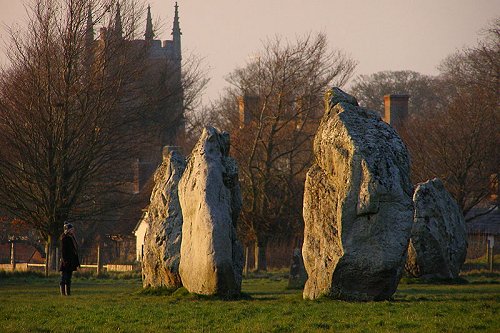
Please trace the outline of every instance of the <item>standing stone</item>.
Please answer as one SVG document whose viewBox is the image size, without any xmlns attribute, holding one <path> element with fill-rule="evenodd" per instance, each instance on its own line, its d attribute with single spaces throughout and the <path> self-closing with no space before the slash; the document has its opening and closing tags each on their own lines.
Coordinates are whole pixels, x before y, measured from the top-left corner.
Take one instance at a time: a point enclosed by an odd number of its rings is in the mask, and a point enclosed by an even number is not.
<svg viewBox="0 0 500 333">
<path fill-rule="evenodd" d="M 164 158 L 154 175 L 155 184 L 152 193 L 149 206 L 145 216 L 149 221 L 144 243 L 144 252 L 142 270 L 144 287 L 161 287 L 176 288 L 182 286 L 179 272 L 179 268 L 183 218 L 178 196 L 178 185 L 186 165 L 184 157 L 176 151 L 166 149 L 164 153 Z"/>
<path fill-rule="evenodd" d="M 442 279 L 453 279 L 458 278 L 461 266 L 465 260 L 467 250 L 466 227 L 464 218 L 456 202 L 446 190 L 441 180 L 435 178 L 424 183 L 418 184 L 413 196 L 414 206 L 414 220 L 406 265 L 406 269 L 409 274 L 415 277 Z"/>
<path fill-rule="evenodd" d="M 180 273 L 184 287 L 190 292 L 201 294 L 229 297 L 238 295 L 241 290 L 242 271 L 244 262 L 243 249 L 237 238 L 236 225 L 242 204 L 238 176 L 238 168 L 236 162 L 228 155 L 230 146 L 228 133 L 224 132 L 220 133 L 214 128 L 208 127 L 203 130 L 200 138 L 192 152 L 185 172 L 179 184 L 179 196 L 184 220 L 182 232 L 183 236 L 181 250 Z"/>
<path fill-rule="evenodd" d="M 409 174 L 410 164 L 407 149 L 393 128 L 381 120 L 375 112 L 359 107 L 355 98 L 335 87 L 326 94 L 326 111 L 322 119 L 314 141 L 315 162 L 306 175 L 303 212 L 305 225 L 303 251 L 304 262 L 308 277 L 303 294 L 305 299 L 314 299 L 323 296 L 347 300 L 388 300 L 395 292 L 403 270 L 412 226 L 412 187 Z"/>
<path fill-rule="evenodd" d="M 307 278 L 307 273 L 305 270 L 301 249 L 296 247 L 293 251 L 290 270 L 288 285 L 288 289 L 303 289 Z"/>
</svg>

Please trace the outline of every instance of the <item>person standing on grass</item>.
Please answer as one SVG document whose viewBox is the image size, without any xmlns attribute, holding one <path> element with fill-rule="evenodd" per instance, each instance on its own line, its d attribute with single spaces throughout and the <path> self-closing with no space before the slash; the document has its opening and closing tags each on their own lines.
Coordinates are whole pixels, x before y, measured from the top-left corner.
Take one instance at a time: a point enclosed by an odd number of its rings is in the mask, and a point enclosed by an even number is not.
<svg viewBox="0 0 500 333">
<path fill-rule="evenodd" d="M 61 295 L 69 296 L 71 293 L 71 280 L 73 271 L 77 270 L 80 265 L 78 254 L 78 246 L 75 237 L 75 230 L 72 224 L 65 222 L 63 228 L 64 232 L 61 236 L 61 259 L 60 264 L 59 271 L 61 271 L 60 290 Z"/>
</svg>

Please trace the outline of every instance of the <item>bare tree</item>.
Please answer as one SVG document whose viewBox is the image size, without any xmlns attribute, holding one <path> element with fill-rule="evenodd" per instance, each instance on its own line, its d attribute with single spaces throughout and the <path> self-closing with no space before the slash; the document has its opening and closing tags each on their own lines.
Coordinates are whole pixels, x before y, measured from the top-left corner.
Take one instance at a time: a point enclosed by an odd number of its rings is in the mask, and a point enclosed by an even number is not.
<svg viewBox="0 0 500 333">
<path fill-rule="evenodd" d="M 490 194 L 491 182 L 499 172 L 500 158 L 500 126 L 499 101 L 500 45 L 499 20 L 489 31 L 487 36 L 477 47 L 464 49 L 448 57 L 440 66 L 441 74 L 439 78 L 444 105 L 433 110 L 429 110 L 410 120 L 402 132 L 403 137 L 408 145 L 412 159 L 412 172 L 415 183 L 439 176 L 456 200 L 465 215 Z"/>
<path fill-rule="evenodd" d="M 408 70 L 400 71 L 385 71 L 379 72 L 369 75 L 360 75 L 355 79 L 350 92 L 359 99 L 359 103 L 364 107 L 383 113 L 384 107 L 384 95 L 399 93 L 409 94 L 411 97 L 409 101 L 409 111 L 410 115 L 414 114 L 435 108 L 440 102 L 439 94 L 437 90 L 436 78 Z"/>
<path fill-rule="evenodd" d="M 161 141 L 165 132 L 179 127 L 184 114 L 166 114 L 172 104 L 194 94 L 202 88 L 195 73 L 164 63 L 164 68 L 156 68 L 155 83 L 144 78 L 151 69 L 146 60 L 147 46 L 130 42 L 138 33 L 138 24 L 144 11 L 142 1 L 128 0 L 77 0 L 33 0 L 27 8 L 29 26 L 23 31 L 10 30 L 10 42 L 8 54 L 10 66 L 2 70 L 0 79 L 0 206 L 38 230 L 46 241 L 50 253 L 54 253 L 55 240 L 61 232 L 64 220 L 83 220 L 102 213 L 112 205 L 118 205 L 133 153 L 144 148 L 144 143 L 154 137 Z M 102 25 L 99 38 L 95 40 L 93 27 L 96 22 Z M 153 124 L 152 115 L 156 116 L 157 126 L 147 126 L 146 118 Z M 174 87 L 172 80 L 174 73 L 181 84 Z M 160 112 L 150 112 L 154 104 L 158 108 Z"/>
<path fill-rule="evenodd" d="M 422 182 L 434 177 L 440 177 L 444 182 L 446 187 L 457 201 L 465 215 L 490 193 L 490 186 L 491 176 L 498 172 L 500 139 L 499 134 L 499 120 L 498 111 L 484 104 L 480 93 L 469 96 L 456 96 L 453 102 L 443 112 L 430 112 L 411 120 L 404 129 L 402 135 L 409 148 L 412 160 L 412 176 L 415 182 Z"/>
<path fill-rule="evenodd" d="M 305 173 L 311 162 L 312 154 L 311 143 L 323 111 L 323 94 L 327 87 L 333 84 L 341 86 L 349 79 L 355 67 L 355 62 L 339 51 L 329 51 L 326 36 L 322 34 L 304 36 L 292 42 L 277 37 L 263 43 L 263 48 L 255 58 L 229 75 L 228 80 L 232 86 L 226 92 L 215 109 L 221 117 L 221 125 L 231 131 L 233 152 L 240 166 L 240 176 L 242 184 L 244 204 L 242 215 L 242 227 L 248 239 L 254 239 L 256 246 L 256 269 L 267 270 L 265 252 L 269 238 L 290 237 L 299 233 L 302 222 L 302 196 Z M 254 100 L 254 107 L 246 106 L 248 114 L 241 120 L 238 114 L 238 97 L 242 103 L 245 96 Z"/>
</svg>

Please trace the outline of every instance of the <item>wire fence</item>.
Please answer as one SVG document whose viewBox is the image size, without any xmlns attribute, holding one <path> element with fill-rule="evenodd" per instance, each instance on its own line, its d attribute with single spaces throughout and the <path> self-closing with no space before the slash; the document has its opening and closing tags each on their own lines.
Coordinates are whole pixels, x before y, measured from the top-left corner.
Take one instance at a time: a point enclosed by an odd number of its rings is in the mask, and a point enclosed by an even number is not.
<svg viewBox="0 0 500 333">
<path fill-rule="evenodd" d="M 134 242 L 123 242 L 83 247 L 79 248 L 81 267 L 82 271 L 126 271 L 139 270 L 141 265 Z M 499 243 L 496 247 L 491 243 L 492 235 L 484 233 L 469 233 L 468 238 L 468 245 L 466 261 L 462 268 L 463 271 L 483 269 L 500 270 L 500 254 L 500 239 L 496 238 Z M 41 271 L 45 269 L 45 256 L 34 248 L 26 244 L 0 243 L 0 270 L 14 270 L 25 271 L 30 270 Z M 272 269 L 289 269 L 294 249 L 294 242 L 279 241 L 269 243 L 266 252 L 267 268 Z M 254 243 L 244 247 L 245 253 L 247 271 L 254 271 L 255 254 Z M 58 256 L 56 252 L 56 262 L 58 262 Z M 14 259 L 12 254 L 14 250 Z M 57 270 L 57 267 L 51 268 Z"/>
<path fill-rule="evenodd" d="M 136 263 L 135 244 L 132 252 L 128 245 L 121 244 L 117 246 L 112 246 L 100 244 L 90 247 L 79 247 L 80 261 L 80 270 L 85 271 L 91 270 L 99 273 L 102 271 L 131 271 L 140 267 L 140 263 Z M 9 242 L 11 243 L 0 244 L 0 270 L 11 271 L 45 271 L 46 267 L 46 255 L 28 244 L 20 242 Z M 56 266 L 48 269 L 52 271 L 57 271 L 60 258 L 59 250 L 56 248 L 55 259 Z"/>
</svg>

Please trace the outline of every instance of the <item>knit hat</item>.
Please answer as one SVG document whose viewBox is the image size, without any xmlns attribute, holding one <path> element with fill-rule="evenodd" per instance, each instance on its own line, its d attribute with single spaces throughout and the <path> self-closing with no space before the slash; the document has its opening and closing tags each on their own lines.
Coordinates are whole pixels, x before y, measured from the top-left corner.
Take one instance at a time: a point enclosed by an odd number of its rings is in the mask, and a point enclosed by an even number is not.
<svg viewBox="0 0 500 333">
<path fill-rule="evenodd" d="M 68 222 L 64 222 L 64 224 L 63 228 L 64 232 L 66 232 L 74 227 L 73 226 L 72 224 Z"/>
</svg>

